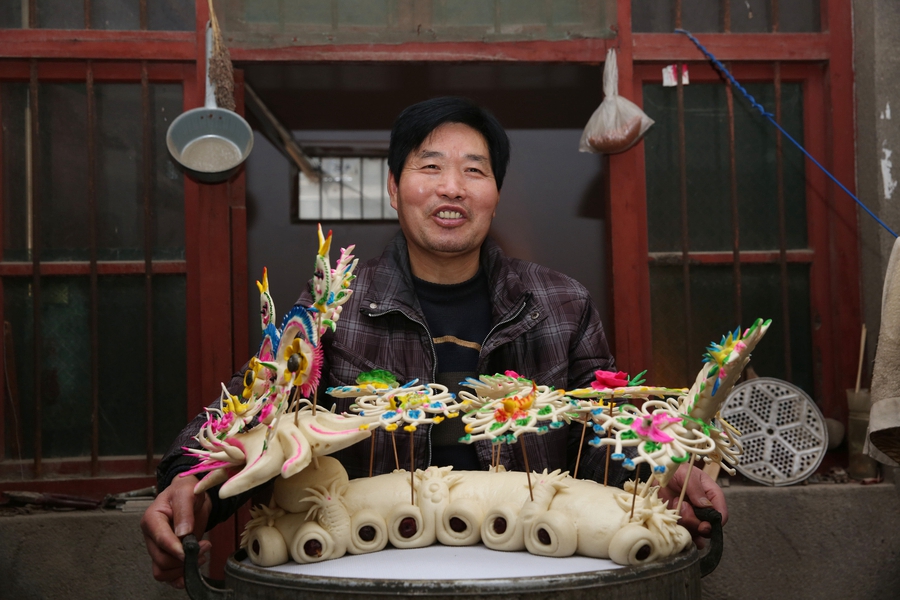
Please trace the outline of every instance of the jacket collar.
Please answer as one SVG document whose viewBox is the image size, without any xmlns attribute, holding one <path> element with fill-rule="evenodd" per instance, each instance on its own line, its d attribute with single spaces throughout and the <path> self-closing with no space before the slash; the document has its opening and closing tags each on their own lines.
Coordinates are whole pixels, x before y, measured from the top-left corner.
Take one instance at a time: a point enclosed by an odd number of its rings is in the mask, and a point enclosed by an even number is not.
<svg viewBox="0 0 900 600">
<path fill-rule="evenodd" d="M 363 296 L 363 310 L 370 314 L 380 314 L 396 310 L 421 316 L 421 311 L 416 295 L 411 273 L 406 239 L 402 232 L 398 232 L 385 249 L 381 257 L 372 263 L 373 273 L 371 282 Z M 511 312 L 520 308 L 526 296 L 531 296 L 520 277 L 510 266 L 510 260 L 493 240 L 488 237 L 482 245 L 480 260 L 481 266 L 488 275 L 493 311 L 492 320 L 496 323 L 507 317 Z"/>
</svg>

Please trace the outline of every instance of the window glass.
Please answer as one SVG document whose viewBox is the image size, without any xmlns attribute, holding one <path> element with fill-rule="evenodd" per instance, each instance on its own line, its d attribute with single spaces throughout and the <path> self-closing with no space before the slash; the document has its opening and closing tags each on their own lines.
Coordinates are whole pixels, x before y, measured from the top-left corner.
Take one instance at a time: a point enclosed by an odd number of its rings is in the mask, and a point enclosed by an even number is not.
<svg viewBox="0 0 900 600">
<path fill-rule="evenodd" d="M 41 229 L 40 240 L 35 240 L 35 245 L 40 244 L 42 261 L 89 260 L 90 230 L 88 203 L 88 155 L 86 151 L 87 129 L 87 97 L 85 84 L 40 83 L 38 92 L 40 159 L 40 180 L 35 182 L 35 196 L 39 206 Z"/>
<path fill-rule="evenodd" d="M 185 275 L 155 275 L 153 279 L 153 393 L 154 408 L 153 412 L 154 452 L 161 454 L 165 452 L 189 418 L 187 414 L 187 324 L 186 315 L 187 279 Z"/>
<path fill-rule="evenodd" d="M 684 87 L 685 158 L 687 182 L 689 251 L 731 251 L 733 245 L 728 118 L 725 85 L 717 84 L 693 84 Z M 735 164 L 737 183 L 739 243 L 741 251 L 779 249 L 776 129 L 756 112 L 742 97 L 734 95 Z M 643 91 L 645 112 L 656 121 L 645 139 L 649 248 L 651 252 L 681 252 L 681 214 L 677 90 L 647 83 Z M 785 139 L 783 145 L 786 248 L 805 248 L 807 244 L 804 158 L 799 150 Z M 786 83 L 782 85 L 782 126 L 796 139 L 803 140 L 802 93 L 800 84 Z M 744 86 L 769 111 L 775 113 L 773 84 L 751 83 Z"/>
<path fill-rule="evenodd" d="M 104 276 L 98 278 L 98 307 L 99 415 L 99 452 L 101 456 L 120 455 L 143 455 L 146 451 L 147 351 L 145 285 L 143 276 Z"/>
<path fill-rule="evenodd" d="M 96 96 L 97 118 L 96 150 L 97 154 L 96 193 L 97 213 L 97 255 L 99 260 L 142 260 L 144 255 L 143 161 L 141 85 L 133 83 L 101 83 L 94 86 Z"/>
<path fill-rule="evenodd" d="M 312 183 L 302 172 L 298 174 L 298 215 L 300 220 L 396 220 L 397 213 L 390 205 L 390 200 L 386 193 L 387 158 L 382 157 L 350 155 L 313 157 L 311 163 L 322 170 L 320 183 Z"/>
<path fill-rule="evenodd" d="M 36 4 L 36 22 L 32 27 L 48 29 L 84 29 L 85 25 L 84 12 L 84 3 L 70 0 L 34 0 Z"/>
<path fill-rule="evenodd" d="M 169 124 L 182 113 L 183 99 L 182 86 L 178 84 L 150 84 L 150 115 L 152 126 L 151 154 L 153 179 L 150 192 L 153 209 L 153 258 L 157 260 L 185 260 L 184 198 L 184 174 L 176 165 L 167 148 L 165 139 Z"/>
<path fill-rule="evenodd" d="M 33 341 L 33 312 L 32 283 L 30 278 L 23 277 L 11 278 L 2 278 L 4 326 L 10 332 L 4 336 L 4 368 L 7 378 L 4 396 L 6 400 L 3 424 L 5 435 L 5 457 L 11 460 L 28 459 L 34 456 L 34 412 Z"/>
<path fill-rule="evenodd" d="M 708 344 L 737 327 L 746 328 L 757 318 L 772 319 L 772 325 L 753 357 L 752 366 L 759 376 L 788 379 L 784 330 L 787 325 L 783 317 L 780 268 L 778 264 L 744 264 L 740 270 L 742 315 L 739 323 L 735 322 L 734 270 L 731 265 L 692 265 L 690 269 L 691 329 L 686 331 L 682 266 L 654 266 L 650 267 L 651 317 L 653 336 L 653 380 L 673 387 L 690 386 L 701 366 L 701 358 Z M 790 331 L 791 382 L 813 394 L 812 351 L 809 300 L 809 266 L 802 264 L 788 265 L 788 315 Z"/>
<path fill-rule="evenodd" d="M 7 261 L 31 261 L 30 250 L 32 246 L 31 231 L 32 207 L 28 192 L 29 157 L 26 152 L 30 113 L 28 98 L 28 84 L 3 82 L 0 86 L 0 122 L 3 134 L 0 138 L 0 166 L 2 173 L 0 180 L 0 191 L 3 201 L 3 259 Z"/>
<path fill-rule="evenodd" d="M 88 277 L 44 277 L 41 283 L 41 363 L 40 368 L 42 415 L 42 450 L 44 458 L 90 456 L 92 423 L 91 395 L 90 295 Z M 34 432 L 26 432 L 27 437 Z"/>
<path fill-rule="evenodd" d="M 724 0 L 729 3 L 731 33 L 762 33 L 775 31 L 775 16 L 773 0 Z M 632 0 L 632 26 L 635 33 L 672 33 L 676 26 L 676 0 Z M 681 3 L 682 28 L 694 33 L 715 32 L 724 32 L 726 13 L 722 0 L 691 0 Z M 778 3 L 778 32 L 820 32 L 820 0 L 783 0 Z"/>
<path fill-rule="evenodd" d="M 147 2 L 148 22 L 148 29 L 153 30 L 194 31 L 196 22 L 195 3 L 183 0 L 154 0 Z M 216 6 L 220 6 L 217 1 Z"/>
<path fill-rule="evenodd" d="M 138 0 L 90 0 L 90 24 L 92 29 L 103 30 L 135 30 L 140 29 L 140 4 Z M 153 1 L 147 4 L 152 5 Z"/>
<path fill-rule="evenodd" d="M 27 18 L 27 12 L 23 13 L 22 7 L 22 3 L 14 1 L 10 2 L 0 2 L 0 28 L 4 29 L 11 28 L 22 28 L 28 25 L 22 20 Z"/>
</svg>

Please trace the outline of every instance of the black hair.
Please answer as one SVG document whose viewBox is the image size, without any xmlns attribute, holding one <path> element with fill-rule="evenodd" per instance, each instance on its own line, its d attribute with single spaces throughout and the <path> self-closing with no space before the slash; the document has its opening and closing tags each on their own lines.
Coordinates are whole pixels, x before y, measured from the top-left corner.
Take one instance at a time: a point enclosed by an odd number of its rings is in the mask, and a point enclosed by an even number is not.
<svg viewBox="0 0 900 600">
<path fill-rule="evenodd" d="M 497 189 L 500 190 L 510 160 L 510 142 L 505 130 L 490 112 L 467 99 L 458 97 L 437 97 L 407 107 L 397 118 L 392 128 L 388 153 L 388 166 L 398 184 L 409 154 L 417 149 L 434 130 L 446 123 L 462 123 L 481 133 L 487 143 L 492 170 L 495 178 Z"/>
</svg>

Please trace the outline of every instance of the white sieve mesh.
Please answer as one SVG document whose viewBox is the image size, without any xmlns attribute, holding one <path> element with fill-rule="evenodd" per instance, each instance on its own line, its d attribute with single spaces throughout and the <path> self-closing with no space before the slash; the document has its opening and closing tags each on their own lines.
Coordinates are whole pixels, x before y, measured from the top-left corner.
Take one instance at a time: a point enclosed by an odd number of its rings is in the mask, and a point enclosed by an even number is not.
<svg viewBox="0 0 900 600">
<path fill-rule="evenodd" d="M 741 433 L 740 439 L 744 452 L 739 458 L 738 471 L 749 479 L 766 485 L 782 486 L 800 482 L 812 475 L 821 462 L 827 447 L 827 432 L 822 414 L 809 396 L 802 390 L 787 382 L 771 378 L 758 378 L 744 382 L 733 389 L 720 412 L 721 416 Z"/>
</svg>

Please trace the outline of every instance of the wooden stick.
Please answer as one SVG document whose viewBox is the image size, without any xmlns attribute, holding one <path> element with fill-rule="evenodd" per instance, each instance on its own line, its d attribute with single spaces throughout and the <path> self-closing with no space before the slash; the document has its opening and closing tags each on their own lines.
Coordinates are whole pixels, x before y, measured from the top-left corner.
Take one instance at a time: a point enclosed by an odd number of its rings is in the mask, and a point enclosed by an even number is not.
<svg viewBox="0 0 900 600">
<path fill-rule="evenodd" d="M 692 453 L 689 453 L 689 460 L 687 464 L 690 466 L 688 473 L 684 480 L 682 489 L 680 494 L 678 503 L 676 507 L 676 513 L 680 518 L 680 514 L 681 506 L 683 501 L 690 477 L 694 469 L 693 466 L 694 457 Z"/>
<path fill-rule="evenodd" d="M 639 463 L 636 467 L 635 472 L 635 476 L 633 494 L 633 498 L 630 516 L 629 521 L 633 519 L 633 515 L 636 501 L 638 485 L 639 481 L 639 476 L 641 464 Z"/>
<path fill-rule="evenodd" d="M 312 461 L 315 469 L 318 470 L 319 468 L 319 466 L 318 457 L 315 455 L 312 456 Z"/>
<path fill-rule="evenodd" d="M 604 478 L 604 486 L 608 486 L 608 481 L 609 465 L 611 450 L 611 445 L 607 444 Z M 612 403 L 612 399 L 610 399 L 610 418 L 613 418 L 614 412 L 614 407 Z M 611 437 L 611 425 L 606 427 L 606 436 L 607 438 Z"/>
<path fill-rule="evenodd" d="M 370 437 L 371 442 L 370 447 L 369 475 L 370 479 L 373 475 L 374 458 L 375 442 L 375 431 L 372 431 Z"/>
<path fill-rule="evenodd" d="M 397 470 L 399 470 L 399 462 L 398 453 L 395 436 L 395 432 L 391 430 L 391 436 L 395 461 L 395 465 Z"/>
<path fill-rule="evenodd" d="M 858 396 L 861 385 L 861 379 L 865 349 L 865 345 L 867 333 L 866 325 L 863 323 L 861 334 L 859 354 L 858 370 L 855 387 L 855 395 Z"/>
<path fill-rule="evenodd" d="M 531 481 L 530 476 L 530 469 L 527 455 L 527 451 L 524 440 L 522 442 L 522 448 L 525 465 L 530 497 L 531 501 L 534 501 L 533 494 L 533 490 Z"/>
<path fill-rule="evenodd" d="M 576 463 L 573 476 L 572 476 L 575 480 L 577 477 L 584 440 L 587 427 L 588 418 L 589 414 L 585 412 L 583 424 L 583 428 L 581 434 L 580 441 L 577 454 Z"/>
<path fill-rule="evenodd" d="M 414 464 L 414 431 L 410 431 L 410 475 L 411 497 L 411 504 L 415 506 L 414 483 L 414 473 L 415 469 Z"/>
</svg>

